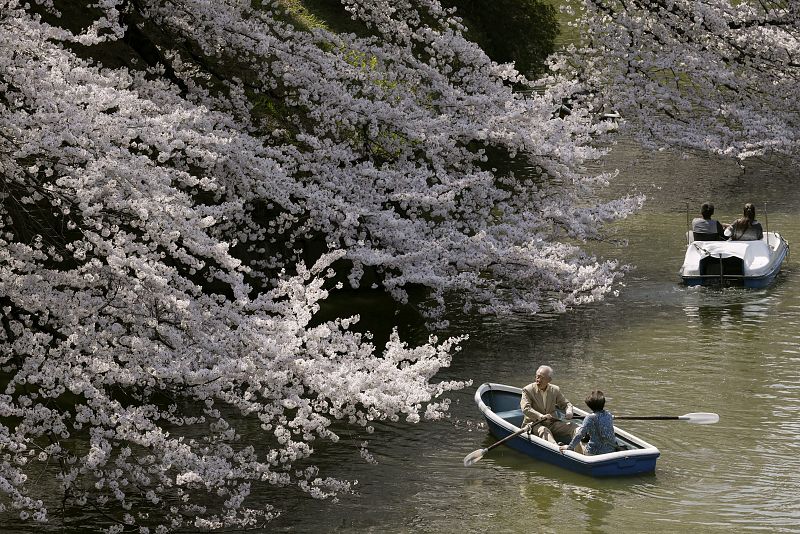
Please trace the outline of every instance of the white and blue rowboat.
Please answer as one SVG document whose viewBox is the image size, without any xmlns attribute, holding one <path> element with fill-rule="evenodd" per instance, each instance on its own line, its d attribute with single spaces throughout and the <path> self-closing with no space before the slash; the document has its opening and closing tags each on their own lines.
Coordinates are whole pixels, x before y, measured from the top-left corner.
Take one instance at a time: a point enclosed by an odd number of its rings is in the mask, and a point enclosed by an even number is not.
<svg viewBox="0 0 800 534">
<path fill-rule="evenodd" d="M 789 251 L 789 244 L 778 232 L 765 232 L 762 240 L 748 241 L 695 241 L 691 231 L 686 234 L 688 244 L 683 264 L 680 270 L 680 275 L 684 283 L 689 286 L 704 285 L 742 285 L 749 288 L 763 288 L 770 284 L 781 270 L 781 266 Z"/>
<path fill-rule="evenodd" d="M 505 442 L 508 446 L 535 459 L 595 477 L 608 477 L 634 475 L 653 472 L 660 452 L 656 447 L 633 435 L 614 426 L 619 451 L 610 453 L 590 456 L 567 450 L 562 453 L 558 446 L 539 437 L 534 433 L 524 432 Z M 484 383 L 475 392 L 475 401 L 486 419 L 490 431 L 496 438 L 505 438 L 520 430 L 523 419 L 520 403 L 522 392 L 521 388 L 493 383 Z M 579 424 L 587 412 L 573 407 L 574 421 Z"/>
</svg>

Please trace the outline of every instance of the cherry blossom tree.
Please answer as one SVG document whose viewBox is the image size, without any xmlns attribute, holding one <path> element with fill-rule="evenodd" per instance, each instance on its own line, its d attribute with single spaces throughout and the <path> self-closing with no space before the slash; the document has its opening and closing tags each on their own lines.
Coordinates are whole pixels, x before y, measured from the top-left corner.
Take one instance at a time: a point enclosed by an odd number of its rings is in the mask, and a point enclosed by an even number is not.
<svg viewBox="0 0 800 534">
<path fill-rule="evenodd" d="M 586 174 L 584 164 L 605 154 L 595 142 L 615 127 L 585 109 L 559 114 L 563 100 L 581 89 L 575 82 L 555 76 L 535 82 L 541 90 L 523 98 L 511 85 L 535 86 L 508 65 L 496 64 L 463 36 L 459 20 L 434 0 L 343 0 L 343 6 L 362 27 L 358 34 L 299 26 L 278 2 L 106 0 L 82 7 L 80 21 L 64 15 L 75 3 L 0 1 L 0 382 L 0 509 L 37 521 L 49 520 L 48 496 L 32 476 L 53 478 L 64 500 L 93 509 L 112 532 L 255 526 L 273 516 L 271 505 L 253 506 L 247 498 L 256 486 L 292 486 L 322 499 L 348 489 L 349 482 L 325 477 L 310 460 L 317 442 L 337 442 L 339 424 L 371 431 L 374 422 L 446 417 L 449 391 L 466 385 L 435 376 L 451 359 L 461 337 L 410 346 L 395 333 L 381 349 L 352 328 L 358 317 L 317 320 L 318 304 L 338 282 L 358 287 L 366 272 L 402 303 L 411 285 L 429 290 L 431 318 L 444 310 L 450 292 L 484 312 L 559 310 L 603 297 L 620 275 L 614 261 L 597 261 L 578 246 L 585 240 L 602 238 L 602 224 L 627 216 L 642 204 L 638 196 L 599 203 L 594 194 L 611 176 Z M 242 439 L 241 426 L 258 425 L 264 438 L 257 445 Z M 523 172 L 498 171 L 497 156 L 523 161 Z"/>
<path fill-rule="evenodd" d="M 797 141 L 800 125 L 797 103 L 800 98 L 800 6 L 794 1 L 666 0 L 587 0 L 579 2 L 577 27 L 584 38 L 580 45 L 565 51 L 562 66 L 576 66 L 576 75 L 585 81 L 587 92 L 603 104 L 620 111 L 627 120 L 623 128 L 651 146 L 681 146 L 704 150 L 740 159 L 772 153 L 785 155 L 795 160 L 800 156 Z"/>
</svg>

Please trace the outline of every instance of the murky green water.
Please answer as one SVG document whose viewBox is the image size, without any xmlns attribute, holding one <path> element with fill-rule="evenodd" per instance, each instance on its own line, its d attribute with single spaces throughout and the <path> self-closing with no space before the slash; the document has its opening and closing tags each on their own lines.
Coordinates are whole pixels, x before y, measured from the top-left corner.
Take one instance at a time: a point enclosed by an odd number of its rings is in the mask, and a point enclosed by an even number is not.
<svg viewBox="0 0 800 534">
<path fill-rule="evenodd" d="M 457 401 L 450 422 L 382 427 L 369 439 L 380 465 L 372 466 L 342 458 L 329 458 L 328 474 L 359 480 L 358 494 L 344 497 L 336 504 L 299 498 L 273 526 L 274 530 L 370 532 L 642 532 L 759 530 L 773 532 L 800 530 L 800 509 L 795 504 L 800 485 L 797 455 L 800 451 L 800 279 L 791 254 L 775 286 L 763 290 L 684 288 L 676 275 L 683 257 L 687 201 L 694 211 L 704 199 L 716 202 L 719 219 L 733 220 L 746 200 L 756 203 L 763 224 L 763 203 L 767 201 L 770 230 L 781 232 L 791 243 L 800 243 L 800 194 L 778 167 L 752 163 L 744 172 L 729 163 L 677 154 L 645 154 L 623 145 L 610 163 L 623 171 L 614 188 L 619 191 L 639 189 L 650 197 L 644 211 L 620 225 L 618 237 L 627 236 L 629 247 L 612 252 L 634 267 L 618 297 L 562 317 L 502 320 L 468 317 L 453 322 L 453 331 L 467 331 L 472 336 L 446 376 L 471 378 L 475 385 L 453 396 Z M 462 459 L 469 452 L 493 443 L 472 398 L 478 384 L 488 381 L 524 386 L 540 363 L 548 363 L 556 369 L 556 382 L 576 404 L 593 388 L 603 389 L 610 398 L 607 407 L 618 415 L 679 415 L 700 410 L 720 413 L 720 423 L 708 427 L 679 422 L 628 421 L 623 427 L 657 446 L 663 452 L 654 475 L 600 481 L 537 462 L 501 446 L 473 467 L 463 468 Z"/>
</svg>

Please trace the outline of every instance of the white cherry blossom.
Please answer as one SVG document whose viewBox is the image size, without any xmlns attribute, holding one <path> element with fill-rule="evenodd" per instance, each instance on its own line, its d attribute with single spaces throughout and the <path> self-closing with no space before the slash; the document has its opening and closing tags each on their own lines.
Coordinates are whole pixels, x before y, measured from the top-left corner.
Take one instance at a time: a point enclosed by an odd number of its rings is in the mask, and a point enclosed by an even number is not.
<svg viewBox="0 0 800 534">
<path fill-rule="evenodd" d="M 800 126 L 797 109 L 800 45 L 800 9 L 797 2 L 708 0 L 633 0 L 582 0 L 579 27 L 584 39 L 579 53 L 568 49 L 558 63 L 562 66 L 570 64 L 591 89 L 591 93 L 600 103 L 620 112 L 626 120 L 622 131 L 632 133 L 650 146 L 680 146 L 707 151 L 741 160 L 767 154 L 780 154 L 795 160 L 800 156 L 797 140 Z"/>
</svg>

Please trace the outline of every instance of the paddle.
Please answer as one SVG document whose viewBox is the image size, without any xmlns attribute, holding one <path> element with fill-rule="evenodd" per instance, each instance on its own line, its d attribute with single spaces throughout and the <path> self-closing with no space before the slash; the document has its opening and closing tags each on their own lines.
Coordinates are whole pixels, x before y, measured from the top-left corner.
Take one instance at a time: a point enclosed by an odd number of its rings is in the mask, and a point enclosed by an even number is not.
<svg viewBox="0 0 800 534">
<path fill-rule="evenodd" d="M 719 415 L 715 413 L 701 413 L 690 413 L 679 416 L 620 416 L 614 416 L 614 420 L 680 420 L 695 424 L 713 424 L 719 422 Z"/>
<path fill-rule="evenodd" d="M 486 448 L 476 450 L 466 456 L 463 461 L 465 467 L 469 467 L 482 459 L 484 455 L 492 449 L 517 436 L 525 432 L 530 428 L 544 421 L 547 418 L 543 418 L 530 423 L 519 430 Z"/>
</svg>

